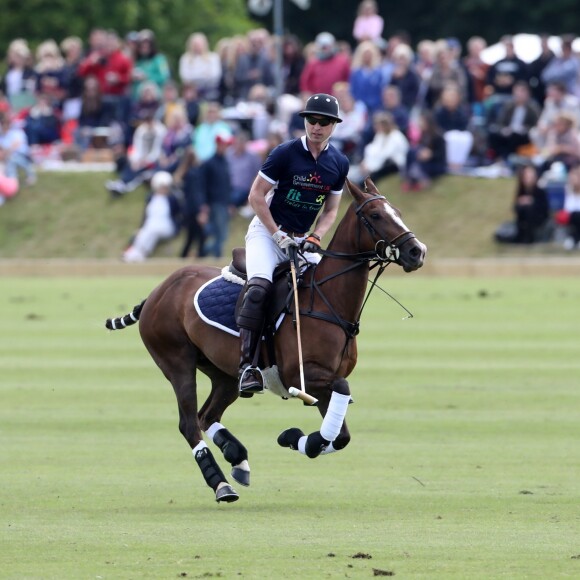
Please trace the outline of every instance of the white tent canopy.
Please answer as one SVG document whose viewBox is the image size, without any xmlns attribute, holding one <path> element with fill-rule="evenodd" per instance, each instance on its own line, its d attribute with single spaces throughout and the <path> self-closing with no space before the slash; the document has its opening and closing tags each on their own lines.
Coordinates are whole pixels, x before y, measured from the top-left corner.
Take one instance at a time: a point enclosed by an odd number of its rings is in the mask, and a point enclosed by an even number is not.
<svg viewBox="0 0 580 580">
<path fill-rule="evenodd" d="M 525 62 L 529 63 L 537 59 L 541 52 L 541 44 L 539 35 L 521 33 L 513 36 L 514 48 L 516 55 Z M 501 42 L 490 46 L 482 51 L 481 57 L 484 62 L 491 65 L 505 57 L 505 47 Z M 561 51 L 561 39 L 557 36 L 550 36 L 548 42 L 549 47 L 556 55 L 560 55 Z M 573 43 L 573 48 L 574 52 L 580 52 L 580 38 L 576 38 Z"/>
</svg>

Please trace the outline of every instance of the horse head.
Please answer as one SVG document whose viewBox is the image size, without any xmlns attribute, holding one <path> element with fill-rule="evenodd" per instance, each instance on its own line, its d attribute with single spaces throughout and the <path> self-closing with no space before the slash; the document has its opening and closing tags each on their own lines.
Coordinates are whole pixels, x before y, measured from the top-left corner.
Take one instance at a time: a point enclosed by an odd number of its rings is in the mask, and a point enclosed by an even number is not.
<svg viewBox="0 0 580 580">
<path fill-rule="evenodd" d="M 395 262 L 401 266 L 405 272 L 415 271 L 423 265 L 426 253 L 426 246 L 416 238 L 403 221 L 399 210 L 393 206 L 380 194 L 372 180 L 368 177 L 364 181 L 365 191 L 347 179 L 346 184 L 355 204 L 354 211 L 359 224 L 359 252 L 366 252 L 375 251 L 380 260 Z"/>
</svg>

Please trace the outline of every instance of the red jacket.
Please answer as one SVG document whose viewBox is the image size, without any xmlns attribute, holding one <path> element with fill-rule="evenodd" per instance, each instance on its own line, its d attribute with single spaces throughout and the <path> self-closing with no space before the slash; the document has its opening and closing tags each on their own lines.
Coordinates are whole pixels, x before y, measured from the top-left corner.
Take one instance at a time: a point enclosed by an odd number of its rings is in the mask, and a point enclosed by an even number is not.
<svg viewBox="0 0 580 580">
<path fill-rule="evenodd" d="M 332 87 L 337 82 L 348 82 L 350 75 L 350 60 L 345 54 L 339 53 L 327 60 L 320 60 L 315 58 L 307 62 L 300 78 L 300 91 L 314 94 L 321 93 L 332 94 Z"/>
<path fill-rule="evenodd" d="M 95 76 L 99 82 L 101 90 L 104 95 L 125 95 L 131 81 L 131 76 L 133 65 L 131 59 L 118 50 L 110 54 L 99 56 L 98 53 L 91 53 L 80 63 L 78 71 L 80 76 L 84 77 L 91 76 Z"/>
</svg>

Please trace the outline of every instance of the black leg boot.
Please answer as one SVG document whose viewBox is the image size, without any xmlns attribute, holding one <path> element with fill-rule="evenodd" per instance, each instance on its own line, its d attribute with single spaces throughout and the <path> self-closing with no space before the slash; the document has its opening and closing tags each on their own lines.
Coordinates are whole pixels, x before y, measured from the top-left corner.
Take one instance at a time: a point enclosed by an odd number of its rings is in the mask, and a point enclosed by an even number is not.
<svg viewBox="0 0 580 580">
<path fill-rule="evenodd" d="M 240 328 L 241 354 L 240 362 L 239 381 L 240 396 L 245 397 L 251 397 L 255 393 L 263 391 L 263 381 L 261 373 L 256 367 L 252 367 L 252 362 L 257 349 L 260 336 L 259 332 L 242 328 Z"/>
</svg>

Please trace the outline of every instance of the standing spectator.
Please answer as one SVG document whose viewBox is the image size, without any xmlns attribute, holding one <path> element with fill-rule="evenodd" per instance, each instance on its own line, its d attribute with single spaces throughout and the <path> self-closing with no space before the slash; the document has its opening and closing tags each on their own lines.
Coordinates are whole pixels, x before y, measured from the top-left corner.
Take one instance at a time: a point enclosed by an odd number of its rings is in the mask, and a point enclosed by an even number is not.
<svg viewBox="0 0 580 580">
<path fill-rule="evenodd" d="M 171 76 L 170 70 L 166 56 L 158 51 L 154 32 L 148 29 L 144 29 L 139 32 L 137 51 L 137 57 L 132 74 L 132 86 L 131 93 L 133 99 L 137 98 L 142 84 L 146 82 L 152 82 L 156 84 L 160 91 Z"/>
<path fill-rule="evenodd" d="M 315 39 L 315 56 L 306 63 L 300 79 L 300 91 L 308 94 L 321 93 L 331 94 L 333 85 L 338 82 L 348 82 L 350 75 L 350 63 L 348 57 L 342 53 L 338 52 L 335 38 L 330 32 L 320 32 Z"/>
<path fill-rule="evenodd" d="M 222 257 L 223 251 L 223 245 L 228 235 L 230 215 L 231 197 L 232 186 L 228 162 L 225 155 L 227 148 L 234 142 L 230 133 L 216 135 L 216 149 L 215 154 L 201 164 L 199 175 L 202 198 L 209 209 L 208 238 L 204 244 L 203 255 L 207 256 Z"/>
<path fill-rule="evenodd" d="M 222 75 L 222 67 L 219 55 L 215 52 L 210 52 L 207 37 L 203 32 L 197 32 L 190 35 L 186 44 L 186 52 L 182 54 L 179 60 L 179 76 L 183 84 L 192 84 L 196 86 L 198 91 L 199 97 L 203 100 L 217 100 L 219 96 L 219 85 Z"/>
<path fill-rule="evenodd" d="M 375 44 L 370 41 L 363 41 L 356 48 L 352 59 L 350 77 L 350 90 L 355 100 L 364 103 L 369 114 L 373 114 L 376 111 L 381 108 L 382 88 L 381 55 L 379 50 Z"/>
<path fill-rule="evenodd" d="M 4 164 L 6 177 L 19 180 L 18 169 L 23 170 L 26 176 L 26 184 L 33 185 L 36 181 L 36 174 L 33 162 L 30 154 L 30 150 L 26 133 L 20 128 L 12 124 L 8 113 L 2 113 L 0 116 L 0 161 Z"/>
<path fill-rule="evenodd" d="M 513 87 L 513 97 L 505 102 L 499 111 L 497 123 L 489 127 L 489 143 L 498 158 L 504 161 L 520 147 L 530 143 L 530 129 L 536 125 L 539 118 L 540 110 L 538 104 L 531 99 L 529 86 L 526 81 L 517 81 Z"/>
<path fill-rule="evenodd" d="M 378 13 L 378 6 L 376 0 L 363 0 L 359 5 L 356 18 L 354 22 L 353 33 L 354 39 L 359 43 L 366 40 L 371 41 L 375 41 L 382 36 L 384 25 L 384 20 Z"/>
<path fill-rule="evenodd" d="M 171 238 L 177 234 L 180 227 L 181 209 L 179 200 L 172 191 L 173 178 L 168 172 L 160 171 L 154 174 L 151 180 L 151 192 L 147 201 L 142 224 L 134 238 L 132 244 L 124 251 L 123 260 L 127 262 L 142 262 L 152 253 L 160 241 Z"/>
<path fill-rule="evenodd" d="M 181 93 L 181 99 L 185 108 L 189 123 L 194 127 L 198 124 L 200 112 L 200 100 L 195 85 L 183 85 Z"/>
<path fill-rule="evenodd" d="M 467 54 L 463 60 L 463 64 L 468 75 L 468 79 L 471 86 L 471 101 L 475 103 L 482 103 L 486 97 L 485 90 L 487 74 L 490 66 L 482 60 L 481 55 L 482 51 L 487 47 L 487 42 L 481 36 L 472 36 L 467 43 Z"/>
<path fill-rule="evenodd" d="M 65 121 L 78 119 L 80 112 L 83 89 L 83 79 L 78 72 L 79 66 L 83 56 L 83 42 L 79 37 L 73 36 L 69 36 L 62 41 L 60 46 L 65 59 L 63 73 L 63 87 L 64 91 L 63 112 L 63 119 Z"/>
<path fill-rule="evenodd" d="M 561 36 L 561 56 L 556 56 L 552 58 L 543 70 L 541 74 L 541 79 L 545 84 L 558 82 L 564 85 L 568 93 L 577 95 L 579 86 L 580 62 L 576 54 L 574 54 L 572 47 L 573 37 L 569 35 Z"/>
<path fill-rule="evenodd" d="M 426 98 L 427 105 L 431 108 L 435 107 L 438 103 L 444 88 L 451 83 L 455 84 L 459 91 L 459 95 L 461 102 L 467 102 L 468 92 L 468 87 L 467 76 L 460 62 L 454 57 L 453 52 L 444 40 L 437 48 L 436 57 L 429 83 Z"/>
<path fill-rule="evenodd" d="M 551 62 L 554 57 L 554 53 L 549 47 L 548 43 L 549 39 L 549 35 L 543 33 L 540 37 L 541 52 L 538 57 L 528 65 L 529 77 L 529 82 L 532 96 L 541 107 L 543 105 L 546 94 L 546 84 L 542 78 L 542 74 L 547 65 Z"/>
<path fill-rule="evenodd" d="M 514 211 L 516 218 L 516 236 L 514 242 L 526 244 L 530 244 L 538 240 L 540 232 L 545 225 L 549 217 L 550 213 L 548 198 L 546 191 L 538 185 L 538 174 L 536 169 L 533 165 L 527 164 L 520 168 L 518 172 L 516 194 L 514 202 Z"/>
<path fill-rule="evenodd" d="M 222 111 L 218 102 L 211 102 L 206 105 L 205 112 L 203 116 L 203 121 L 196 127 L 193 139 L 193 148 L 199 161 L 202 162 L 213 156 L 216 150 L 216 135 L 232 134 L 230 127 L 222 118 Z"/>
<path fill-rule="evenodd" d="M 282 66 L 283 72 L 283 93 L 299 96 L 300 88 L 300 77 L 305 65 L 305 59 L 303 53 L 303 47 L 299 39 L 293 35 L 285 35 L 283 42 Z"/>
<path fill-rule="evenodd" d="M 435 60 L 437 51 L 437 43 L 428 39 L 424 39 L 418 43 L 416 54 L 415 68 L 420 80 L 420 85 L 416 103 L 419 108 L 423 108 L 425 106 L 428 93 L 429 85 L 435 64 Z"/>
<path fill-rule="evenodd" d="M 222 73 L 219 86 L 219 102 L 225 106 L 231 106 L 235 104 L 239 97 L 239 90 L 236 80 L 236 71 L 240 57 L 248 51 L 248 42 L 246 36 L 237 35 L 233 37 L 221 39 L 216 46 L 216 51 L 220 58 Z"/>
<path fill-rule="evenodd" d="M 580 165 L 574 167 L 569 171 L 565 189 L 564 208 L 556 214 L 556 221 L 560 226 L 564 226 L 567 235 L 564 240 L 563 245 L 564 249 L 570 251 L 576 248 L 580 250 Z"/>
<path fill-rule="evenodd" d="M 115 112 L 111 103 L 104 101 L 98 80 L 94 77 L 87 77 L 85 80 L 81 100 L 80 113 L 78 119 L 78 125 L 76 133 L 76 144 L 84 151 L 92 145 L 92 138 L 97 128 L 110 128 L 115 118 Z"/>
<path fill-rule="evenodd" d="M 156 111 L 156 117 L 166 125 L 169 123 L 169 119 L 174 111 L 178 110 L 187 115 L 185 102 L 183 100 L 180 96 L 178 87 L 174 81 L 168 79 L 161 92 L 161 101 Z"/>
<path fill-rule="evenodd" d="M 389 175 L 398 173 L 404 168 L 409 147 L 407 139 L 398 128 L 392 116 L 385 112 L 376 112 L 373 117 L 373 122 L 375 134 L 373 139 L 364 149 L 363 158 L 359 167 L 360 175 L 358 181 L 362 181 L 368 174 L 374 182 Z"/>
<path fill-rule="evenodd" d="M 248 46 L 248 50 L 238 55 L 236 61 L 234 73 L 234 79 L 237 86 L 238 94 L 238 99 L 246 100 L 251 88 L 257 84 L 262 84 L 270 88 L 274 87 L 275 81 L 274 64 L 269 54 L 266 44 L 268 38 L 262 29 L 250 31 L 247 36 Z"/>
<path fill-rule="evenodd" d="M 394 66 L 391 77 L 390 84 L 398 87 L 401 93 L 401 99 L 402 103 L 407 109 L 410 112 L 416 103 L 419 89 L 420 81 L 419 77 L 413 67 L 413 52 L 409 46 L 405 44 L 400 44 L 393 50 L 393 60 Z"/>
<path fill-rule="evenodd" d="M 187 151 L 191 146 L 193 130 L 187 119 L 185 111 L 181 108 L 175 108 L 169 113 L 166 125 L 167 129 L 162 142 L 160 155 L 155 168 L 174 174 Z"/>
<path fill-rule="evenodd" d="M 36 75 L 31 60 L 31 53 L 26 41 L 22 39 L 16 39 L 10 43 L 7 53 L 7 70 L 0 83 L 0 92 L 7 97 L 11 107 L 14 112 L 19 112 L 22 108 L 29 107 L 34 101 L 34 97 L 36 89 Z"/>
<path fill-rule="evenodd" d="M 543 149 L 548 133 L 552 128 L 558 115 L 563 112 L 570 113 L 575 118 L 575 127 L 580 127 L 580 102 L 577 96 L 567 93 L 566 88 L 562 83 L 552 83 L 547 86 L 546 93 L 541 114 L 536 126 L 531 129 L 530 133 L 531 139 L 534 144 L 539 150 Z"/>
<path fill-rule="evenodd" d="M 228 165 L 231 178 L 232 192 L 230 198 L 231 204 L 237 208 L 241 208 L 247 204 L 248 195 L 255 176 L 261 166 L 262 160 L 257 154 L 250 150 L 248 146 L 250 135 L 244 131 L 240 131 L 234 136 L 233 145 L 226 150 L 225 154 Z"/>
<path fill-rule="evenodd" d="M 423 111 L 419 117 L 420 138 L 417 144 L 410 148 L 407 158 L 404 173 L 403 191 L 418 191 L 429 187 L 434 179 L 445 174 L 447 169 L 446 148 L 445 141 L 430 111 Z"/>
<path fill-rule="evenodd" d="M 488 98 L 493 96 L 495 101 L 504 102 L 510 98 L 515 84 L 519 81 L 528 81 L 528 69 L 526 63 L 517 56 L 515 52 L 513 40 L 512 36 L 505 36 L 500 40 L 505 49 L 505 56 L 490 67 L 487 74 L 485 93 Z"/>
<path fill-rule="evenodd" d="M 367 123 L 367 111 L 365 105 L 361 102 L 354 99 L 347 83 L 336 83 L 333 88 L 333 95 L 337 98 L 340 108 L 342 119 L 342 123 L 337 123 L 332 136 L 334 146 L 348 158 L 351 163 L 359 162 L 362 152 L 364 130 Z"/>
<path fill-rule="evenodd" d="M 39 45 L 36 51 L 36 64 L 35 68 L 36 78 L 36 90 L 49 98 L 53 106 L 60 108 L 62 100 L 65 95 L 65 63 L 58 46 L 54 40 L 46 40 Z"/>
<path fill-rule="evenodd" d="M 106 102 L 111 103 L 115 111 L 115 118 L 120 122 L 126 122 L 128 115 L 126 98 L 131 78 L 133 63 L 121 50 L 118 35 L 113 31 L 108 32 L 101 29 L 95 29 L 91 32 L 90 41 L 90 53 L 79 63 L 78 74 L 82 77 L 94 76 L 98 79 L 103 97 Z"/>
</svg>

